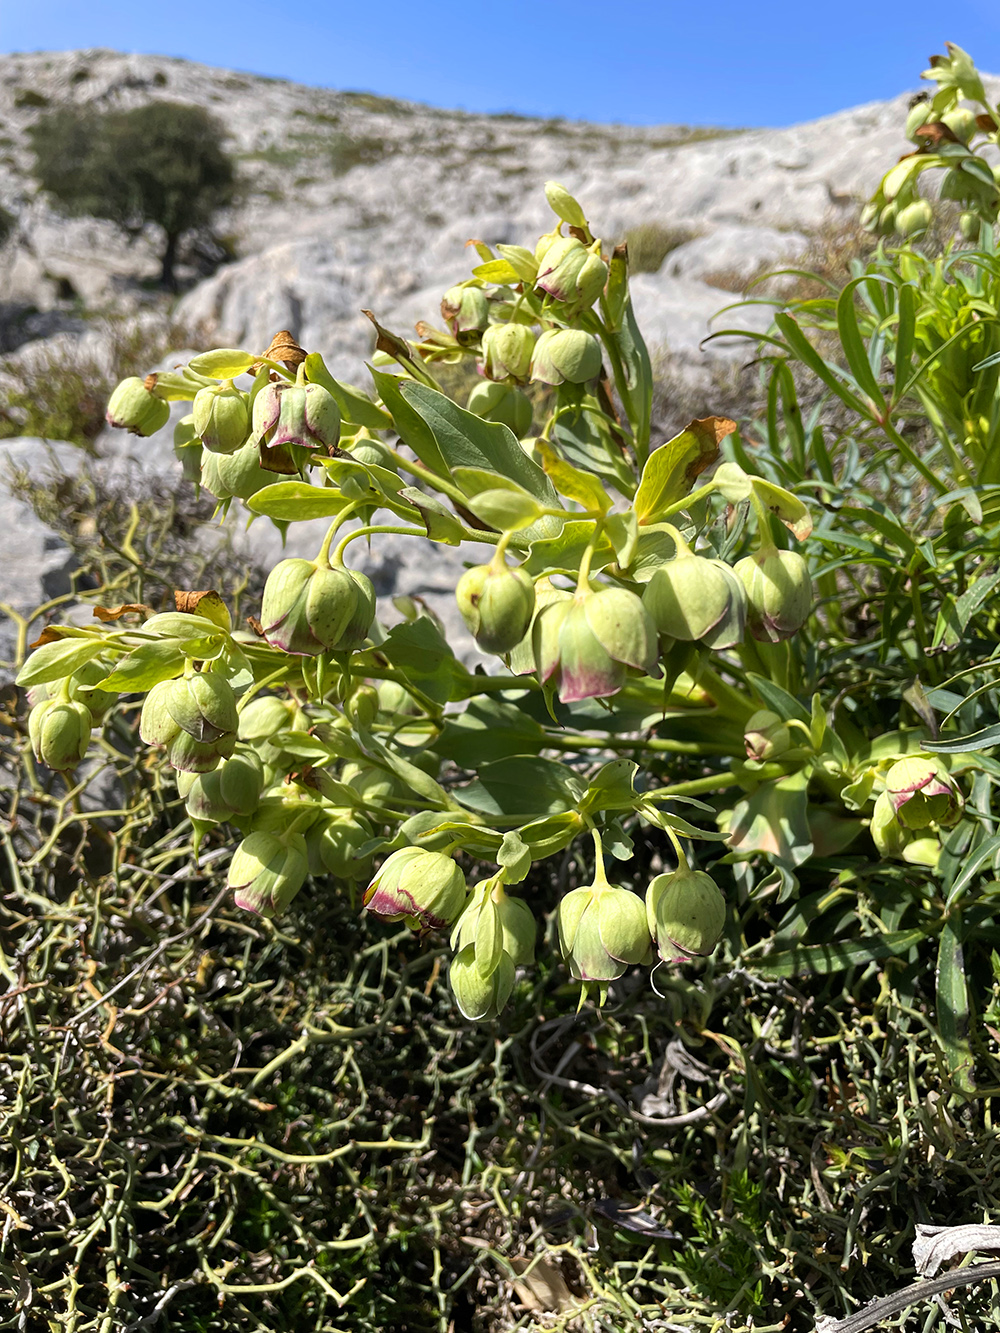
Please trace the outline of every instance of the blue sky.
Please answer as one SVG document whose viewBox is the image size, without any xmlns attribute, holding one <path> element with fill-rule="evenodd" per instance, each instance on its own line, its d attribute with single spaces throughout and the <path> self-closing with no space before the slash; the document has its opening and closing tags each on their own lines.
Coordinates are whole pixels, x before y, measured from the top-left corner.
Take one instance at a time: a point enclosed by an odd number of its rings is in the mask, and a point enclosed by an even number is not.
<svg viewBox="0 0 1000 1333">
<path fill-rule="evenodd" d="M 915 88 L 928 56 L 950 40 L 968 49 L 982 70 L 1000 73 L 1000 7 L 995 0 L 959 0 L 948 6 L 923 0 L 888 5 L 874 0 L 658 0 L 600 0 L 496 0 L 491 4 L 452 0 L 382 0 L 378 3 L 317 0 L 301 5 L 244 0 L 220 6 L 187 0 L 125 3 L 115 0 L 0 0 L 0 50 L 8 52 L 97 46 L 170 55 L 326 87 L 366 90 L 451 107 L 636 123 L 783 125 Z"/>
</svg>

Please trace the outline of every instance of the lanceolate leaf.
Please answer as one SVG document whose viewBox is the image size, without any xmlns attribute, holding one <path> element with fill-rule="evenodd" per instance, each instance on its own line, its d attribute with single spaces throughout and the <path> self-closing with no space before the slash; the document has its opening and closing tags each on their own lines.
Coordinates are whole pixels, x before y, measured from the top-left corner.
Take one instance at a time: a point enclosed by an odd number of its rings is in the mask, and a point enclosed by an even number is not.
<svg viewBox="0 0 1000 1333">
<path fill-rule="evenodd" d="M 441 393 L 414 381 L 402 381 L 398 387 L 398 395 L 417 417 L 431 436 L 441 460 L 449 467 L 463 466 L 491 470 L 514 481 L 547 506 L 558 507 L 558 500 L 552 484 L 541 469 L 524 452 L 513 433 L 501 423 L 490 423 L 459 407 Z"/>
<path fill-rule="evenodd" d="M 926 933 L 920 928 L 886 933 L 866 940 L 810 945 L 757 958 L 744 955 L 743 964 L 752 973 L 768 977 L 790 977 L 802 975 L 831 974 L 890 957 L 903 955 L 926 939 Z"/>
</svg>

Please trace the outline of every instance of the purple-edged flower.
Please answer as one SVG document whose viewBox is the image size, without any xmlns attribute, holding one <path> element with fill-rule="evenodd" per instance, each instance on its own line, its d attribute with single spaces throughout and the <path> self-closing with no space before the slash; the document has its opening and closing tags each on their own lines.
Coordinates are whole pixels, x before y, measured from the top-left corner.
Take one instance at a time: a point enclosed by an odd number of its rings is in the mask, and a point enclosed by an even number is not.
<svg viewBox="0 0 1000 1333">
<path fill-rule="evenodd" d="M 440 929 L 452 924 L 464 907 L 466 900 L 466 882 L 461 870 L 448 855 L 410 846 L 392 853 L 382 865 L 365 892 L 363 903 L 368 911 L 391 921 L 405 919 L 415 929 Z"/>
<path fill-rule="evenodd" d="M 619 977 L 632 965 L 648 962 L 651 950 L 651 941 L 644 902 L 637 895 L 626 889 L 609 884 L 601 872 L 595 884 L 574 889 L 563 897 L 557 909 L 557 924 L 561 951 L 572 976 L 583 982 L 607 983 Z"/>
<path fill-rule="evenodd" d="M 639 597 L 626 589 L 604 586 L 598 590 L 580 589 L 571 599 L 552 601 L 542 607 L 533 626 L 533 648 L 539 680 L 556 682 L 562 703 L 612 695 L 622 688 L 629 668 L 650 674 L 656 669 L 657 639 L 656 627 Z"/>
<path fill-rule="evenodd" d="M 256 396 L 253 406 L 253 432 L 251 439 L 259 445 L 261 466 L 270 471 L 290 474 L 298 471 L 294 450 L 319 451 L 326 454 L 339 442 L 341 420 L 336 401 L 330 393 L 319 384 L 292 384 L 278 381 L 265 385 Z"/>
<path fill-rule="evenodd" d="M 713 951 L 724 928 L 726 913 L 725 899 L 715 882 L 707 873 L 683 867 L 676 871 L 656 876 L 648 885 L 646 899 L 647 923 L 661 960 L 670 961 L 692 955 L 707 955 Z"/>
</svg>

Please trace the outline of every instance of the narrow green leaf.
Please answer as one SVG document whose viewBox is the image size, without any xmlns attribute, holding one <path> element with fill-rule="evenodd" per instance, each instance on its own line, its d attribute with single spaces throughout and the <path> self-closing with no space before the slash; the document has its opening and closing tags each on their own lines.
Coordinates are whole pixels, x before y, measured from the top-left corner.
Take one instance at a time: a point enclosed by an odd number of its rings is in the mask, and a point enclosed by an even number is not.
<svg viewBox="0 0 1000 1333">
<path fill-rule="evenodd" d="M 911 283 L 904 283 L 898 288 L 897 301 L 897 314 L 896 341 L 894 357 L 894 370 L 893 403 L 898 404 L 902 397 L 911 375 L 911 364 L 915 341 L 916 311 L 916 291 Z"/>
<path fill-rule="evenodd" d="M 811 712 L 791 694 L 767 678 L 752 672 L 747 672 L 747 681 L 758 695 L 765 706 L 786 720 L 796 719 L 808 725 L 812 723 Z"/>
<path fill-rule="evenodd" d="M 403 487 L 398 493 L 400 498 L 407 501 L 418 512 L 430 539 L 449 545 L 458 545 L 463 540 L 464 532 L 463 526 L 440 499 L 420 490 L 416 487 Z"/>
<path fill-rule="evenodd" d="M 894 956 L 904 955 L 927 938 L 921 928 L 886 933 L 868 940 L 809 945 L 759 958 L 744 954 L 743 962 L 749 972 L 767 977 L 791 977 L 799 975 L 826 975 Z"/>
<path fill-rule="evenodd" d="M 950 919 L 945 924 L 940 936 L 936 975 L 936 1002 L 938 1027 L 951 1071 L 959 1087 L 968 1092 L 973 1091 L 975 1086 L 972 1074 L 973 1062 L 968 1040 L 969 1024 L 969 1005 L 962 940 L 958 923 Z"/>
<path fill-rule="evenodd" d="M 839 372 L 821 357 L 793 318 L 785 312 L 778 312 L 775 316 L 775 324 L 784 338 L 789 349 L 795 357 L 815 373 L 820 380 L 849 408 L 870 421 L 873 415 L 872 408 L 864 403 L 844 382 Z"/>
<path fill-rule="evenodd" d="M 800 541 L 804 541 L 810 536 L 813 526 L 811 514 L 803 501 L 791 492 L 763 478 L 755 477 L 751 480 L 752 487 L 762 502 L 792 533 Z"/>
<path fill-rule="evenodd" d="M 855 305 L 855 292 L 859 285 L 870 281 L 866 275 L 854 279 L 843 288 L 837 302 L 837 323 L 840 339 L 849 368 L 861 389 L 869 398 L 880 415 L 885 413 L 885 402 L 880 388 L 869 361 L 868 352 L 859 327 Z"/>
<path fill-rule="evenodd" d="M 924 748 L 937 753 L 973 753 L 1000 745 L 1000 724 L 994 724 L 978 731 L 959 738 L 948 738 L 927 742 Z"/>
<path fill-rule="evenodd" d="M 977 846 L 967 857 L 961 871 L 949 888 L 946 903 L 949 907 L 961 897 L 973 882 L 978 874 L 987 866 L 992 870 L 993 863 L 1000 854 L 1000 835 L 994 835 Z M 938 746 L 932 743 L 924 747 L 930 750 L 937 750 Z"/>
</svg>

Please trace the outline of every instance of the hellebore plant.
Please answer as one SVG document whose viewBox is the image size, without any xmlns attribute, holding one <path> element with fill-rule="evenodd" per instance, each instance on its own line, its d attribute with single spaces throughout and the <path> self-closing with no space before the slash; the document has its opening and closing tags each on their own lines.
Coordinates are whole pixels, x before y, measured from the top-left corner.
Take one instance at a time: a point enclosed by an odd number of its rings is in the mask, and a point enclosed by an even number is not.
<svg viewBox="0 0 1000 1333">
<path fill-rule="evenodd" d="M 929 759 L 925 731 L 904 729 L 868 743 L 846 723 L 842 704 L 810 689 L 819 621 L 810 567 L 812 482 L 761 475 L 728 418 L 707 416 L 653 448 L 651 363 L 631 307 L 627 247 L 604 245 L 575 198 L 550 182 L 554 227 L 533 246 L 474 242 L 478 262 L 442 299 L 443 329 L 422 322 L 413 341 L 378 324 L 370 395 L 333 377 L 320 357 L 281 331 L 266 350 L 214 348 L 177 370 L 124 381 L 108 404 L 111 423 L 145 435 L 165 424 L 171 400 L 193 405 L 174 433 L 181 466 L 226 511 L 233 506 L 282 526 L 323 516 L 330 527 L 314 559 L 284 558 L 271 570 L 251 629 L 236 629 L 216 593 L 177 591 L 174 609 L 99 608 L 99 626 L 49 626 L 18 677 L 30 694 L 29 737 L 37 762 L 64 773 L 84 760 L 93 727 L 140 695 L 139 737 L 170 765 L 197 839 L 239 837 L 228 875 L 237 904 L 263 916 L 281 915 L 312 878 L 314 892 L 345 891 L 373 917 L 451 942 L 451 987 L 465 1017 L 488 1021 L 531 990 L 538 922 L 550 878 L 539 866 L 557 857 L 566 891 L 555 906 L 555 934 L 568 975 L 601 1004 L 625 974 L 649 964 L 671 971 L 698 966 L 724 933 L 728 910 L 716 873 L 745 900 L 797 894 L 799 870 L 812 854 L 835 854 L 863 835 L 879 854 L 916 866 L 936 865 L 944 835 L 963 818 L 962 761 Z M 467 563 L 454 595 L 480 656 L 465 664 L 417 599 L 384 606 L 347 548 L 391 536 L 411 542 L 414 563 L 432 563 L 434 543 L 461 547 Z M 462 408 L 441 389 L 434 371 L 463 362 L 481 375 Z"/>
</svg>

